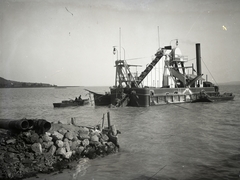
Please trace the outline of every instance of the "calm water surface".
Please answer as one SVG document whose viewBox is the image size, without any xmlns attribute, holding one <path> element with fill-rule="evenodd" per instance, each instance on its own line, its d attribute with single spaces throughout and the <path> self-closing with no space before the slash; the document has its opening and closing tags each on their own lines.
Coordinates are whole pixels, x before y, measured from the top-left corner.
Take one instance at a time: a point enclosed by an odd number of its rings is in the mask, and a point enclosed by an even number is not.
<svg viewBox="0 0 240 180">
<path fill-rule="evenodd" d="M 68 122 L 72 116 L 76 118 L 79 124 L 92 126 L 100 123 L 103 113 L 110 112 L 112 124 L 115 124 L 122 133 L 119 138 L 121 148 L 120 152 L 106 157 L 87 161 L 76 166 L 76 170 L 65 170 L 62 174 L 39 175 L 39 179 L 53 179 L 64 180 L 69 179 L 104 180 L 108 179 L 137 180 L 145 180 L 168 179 L 172 180 L 213 179 L 239 179 L 240 163 L 240 86 L 220 86 L 220 92 L 232 92 L 236 95 L 234 101 L 215 103 L 201 103 L 169 105 L 165 105 L 153 107 L 143 108 L 126 107 L 124 108 L 110 109 L 106 107 L 95 107 L 90 104 L 86 106 L 54 109 L 52 103 L 64 100 L 73 99 L 81 94 L 83 98 L 88 93 L 83 89 L 85 88 L 100 92 L 108 91 L 108 87 L 72 87 L 60 89 L 61 88 L 32 88 L 0 89 L 0 118 L 16 119 L 27 118 L 43 118 L 49 121 L 63 121 Z"/>
</svg>

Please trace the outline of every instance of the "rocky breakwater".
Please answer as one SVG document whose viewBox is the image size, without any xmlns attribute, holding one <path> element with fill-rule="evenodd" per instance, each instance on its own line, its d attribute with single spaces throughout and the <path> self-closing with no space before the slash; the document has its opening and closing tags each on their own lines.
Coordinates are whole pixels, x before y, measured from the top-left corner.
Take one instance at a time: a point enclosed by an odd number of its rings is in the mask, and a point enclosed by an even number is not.
<svg viewBox="0 0 240 180">
<path fill-rule="evenodd" d="M 115 127 L 114 125 L 105 128 L 101 125 L 97 125 L 96 127 L 85 127 L 77 126 L 76 123 L 64 124 L 60 122 L 50 124 L 50 128 L 38 130 L 42 128 L 27 128 L 23 130 L 15 127 L 1 129 L 1 122 L 0 125 L 0 179 L 22 179 L 28 177 L 34 176 L 38 173 L 47 173 L 61 170 L 65 168 L 72 168 L 68 163 L 86 157 L 92 159 L 100 156 L 102 157 L 111 153 L 114 153 L 118 151 L 119 147 L 117 139 L 117 134 L 120 133 Z"/>
</svg>

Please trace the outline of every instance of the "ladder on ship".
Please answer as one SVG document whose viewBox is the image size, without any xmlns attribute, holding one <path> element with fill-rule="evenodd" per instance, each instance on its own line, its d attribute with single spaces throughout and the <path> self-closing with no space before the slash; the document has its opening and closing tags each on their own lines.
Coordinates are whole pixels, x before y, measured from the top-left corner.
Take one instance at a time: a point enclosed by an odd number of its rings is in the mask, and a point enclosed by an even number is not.
<svg viewBox="0 0 240 180">
<path fill-rule="evenodd" d="M 138 78 L 138 82 L 137 80 L 138 85 L 144 80 L 146 76 L 150 73 L 153 68 L 159 61 L 163 56 L 164 54 L 163 49 L 160 49 L 155 55 L 156 56 L 155 58 L 146 68 L 140 75 Z"/>
</svg>

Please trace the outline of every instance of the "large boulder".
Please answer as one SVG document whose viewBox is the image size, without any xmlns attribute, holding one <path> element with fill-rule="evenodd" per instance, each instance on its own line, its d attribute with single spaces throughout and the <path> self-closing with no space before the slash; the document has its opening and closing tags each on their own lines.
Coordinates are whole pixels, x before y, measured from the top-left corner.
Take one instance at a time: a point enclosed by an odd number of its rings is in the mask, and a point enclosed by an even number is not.
<svg viewBox="0 0 240 180">
<path fill-rule="evenodd" d="M 57 147 L 54 145 L 52 145 L 49 150 L 48 153 L 52 155 L 54 155 L 56 151 Z"/>
<path fill-rule="evenodd" d="M 48 141 L 50 142 L 43 142 L 42 144 L 42 148 L 47 149 L 48 149 L 54 144 L 53 141 Z"/>
<path fill-rule="evenodd" d="M 39 143 L 35 143 L 33 144 L 32 144 L 31 148 L 33 152 L 35 152 L 37 154 L 42 154 L 42 145 Z"/>
<path fill-rule="evenodd" d="M 70 146 L 68 141 L 65 141 L 63 145 L 64 148 L 65 146 L 66 151 L 69 152 L 71 151 Z"/>
<path fill-rule="evenodd" d="M 74 150 L 81 145 L 81 141 L 79 140 L 75 141 L 72 141 L 72 143 L 70 147 L 71 150 Z"/>
<path fill-rule="evenodd" d="M 89 140 L 88 139 L 84 139 L 82 142 L 82 145 L 85 147 L 89 145 Z"/>
<path fill-rule="evenodd" d="M 70 131 L 71 132 L 66 132 L 65 135 L 66 138 L 70 140 L 72 140 L 74 137 L 74 133 Z M 75 134 L 75 136 L 76 136 L 76 135 Z"/>
<path fill-rule="evenodd" d="M 90 139 L 90 136 L 86 134 L 80 134 L 79 137 L 80 140 L 89 139 Z"/>
<path fill-rule="evenodd" d="M 78 146 L 80 147 L 77 147 L 75 151 L 76 151 L 77 154 L 81 155 L 85 148 L 82 146 Z"/>
<path fill-rule="evenodd" d="M 67 131 L 67 130 L 63 128 L 62 128 L 57 131 L 63 135 L 68 132 Z"/>
<path fill-rule="evenodd" d="M 99 137 L 96 135 L 92 135 L 94 136 L 91 136 L 90 140 L 94 142 L 98 142 L 99 141 Z"/>
<path fill-rule="evenodd" d="M 57 149 L 56 154 L 57 155 L 63 155 L 63 157 L 66 153 L 66 149 L 63 147 L 61 147 Z"/>
<path fill-rule="evenodd" d="M 56 131 L 54 131 L 52 135 L 53 139 L 56 140 L 62 140 L 64 136 L 60 133 Z"/>
<path fill-rule="evenodd" d="M 47 133 L 46 133 L 42 136 L 42 140 L 45 142 L 47 142 L 52 141 L 52 137 L 49 137 L 51 136 Z"/>
<path fill-rule="evenodd" d="M 84 134 L 88 135 L 89 133 L 89 129 L 85 127 L 80 127 L 78 133 L 80 134 L 78 135 Z"/>
<path fill-rule="evenodd" d="M 71 151 L 67 152 L 62 156 L 66 159 L 68 159 L 72 156 L 73 152 Z"/>
<path fill-rule="evenodd" d="M 62 148 L 64 144 L 62 140 L 56 140 L 55 145 L 60 148 Z"/>
</svg>

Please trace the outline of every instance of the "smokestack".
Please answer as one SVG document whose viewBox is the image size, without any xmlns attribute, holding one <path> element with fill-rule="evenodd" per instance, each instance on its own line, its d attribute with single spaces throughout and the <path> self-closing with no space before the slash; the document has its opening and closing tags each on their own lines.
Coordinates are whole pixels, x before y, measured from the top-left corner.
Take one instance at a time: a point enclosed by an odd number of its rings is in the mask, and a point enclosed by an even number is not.
<svg viewBox="0 0 240 180">
<path fill-rule="evenodd" d="M 197 43 L 196 46 L 196 61 L 197 71 L 197 75 L 201 75 L 202 74 L 201 69 L 201 54 L 200 43 Z"/>
</svg>

